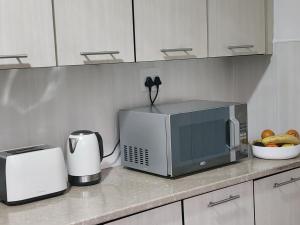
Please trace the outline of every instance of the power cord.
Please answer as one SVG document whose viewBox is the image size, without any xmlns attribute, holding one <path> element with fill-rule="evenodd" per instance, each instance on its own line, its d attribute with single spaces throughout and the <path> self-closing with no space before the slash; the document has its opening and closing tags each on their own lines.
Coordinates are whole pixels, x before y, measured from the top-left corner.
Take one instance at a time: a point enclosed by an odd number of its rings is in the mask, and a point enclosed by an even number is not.
<svg viewBox="0 0 300 225">
<path fill-rule="evenodd" d="M 119 139 L 114 148 L 112 152 L 107 155 L 103 156 L 103 158 L 106 158 L 111 156 L 112 155 L 113 155 L 117 148 L 120 143 L 120 139 Z"/>
<path fill-rule="evenodd" d="M 149 97 L 151 105 L 152 107 L 157 99 L 159 92 L 159 87 L 162 83 L 160 77 L 158 76 L 156 76 L 153 81 L 152 77 L 147 77 L 145 82 L 145 86 L 148 87 L 149 93 Z M 152 87 L 155 86 L 156 86 L 156 94 L 153 100 L 152 97 Z"/>
<path fill-rule="evenodd" d="M 154 80 L 154 83 L 156 87 L 156 94 L 154 99 L 151 103 L 151 105 L 155 105 L 154 104 L 158 96 L 159 92 L 159 88 L 162 83 L 160 77 L 158 76 L 156 76 Z"/>
<path fill-rule="evenodd" d="M 147 77 L 145 82 L 145 86 L 148 87 L 149 93 L 149 97 L 151 105 L 152 106 L 153 106 L 158 97 L 159 92 L 159 88 L 162 83 L 162 82 L 159 76 L 156 76 L 153 81 L 152 77 Z M 119 139 L 114 147 L 112 152 L 107 155 L 103 156 L 103 158 L 106 158 L 112 156 L 115 152 L 120 143 L 120 139 Z M 152 87 L 155 86 L 156 86 L 156 93 L 154 99 L 152 99 Z"/>
</svg>

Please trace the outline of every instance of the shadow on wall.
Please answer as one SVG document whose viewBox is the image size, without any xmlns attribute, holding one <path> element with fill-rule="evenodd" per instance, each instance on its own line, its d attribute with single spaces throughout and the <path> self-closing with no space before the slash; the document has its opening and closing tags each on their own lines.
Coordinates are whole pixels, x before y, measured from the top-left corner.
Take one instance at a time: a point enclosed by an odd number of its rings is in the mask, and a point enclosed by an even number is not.
<svg viewBox="0 0 300 225">
<path fill-rule="evenodd" d="M 258 88 L 260 83 L 263 82 L 264 77 L 270 68 L 272 57 L 271 55 L 255 55 L 253 56 L 245 56 L 235 57 L 233 61 L 234 63 L 234 69 L 235 95 L 238 101 L 242 102 L 246 102 L 248 103 L 255 94 Z"/>
<path fill-rule="evenodd" d="M 300 41 L 289 41 L 274 43 L 274 53 L 272 57 L 261 56 L 257 56 L 246 58 L 240 58 L 235 60 L 235 94 L 243 100 L 248 102 L 249 130 L 249 140 L 257 139 L 262 130 L 267 129 L 271 129 L 278 133 L 283 133 L 292 128 L 300 131 L 300 106 L 299 102 L 300 96 L 300 91 L 299 87 L 300 81 Z"/>
</svg>

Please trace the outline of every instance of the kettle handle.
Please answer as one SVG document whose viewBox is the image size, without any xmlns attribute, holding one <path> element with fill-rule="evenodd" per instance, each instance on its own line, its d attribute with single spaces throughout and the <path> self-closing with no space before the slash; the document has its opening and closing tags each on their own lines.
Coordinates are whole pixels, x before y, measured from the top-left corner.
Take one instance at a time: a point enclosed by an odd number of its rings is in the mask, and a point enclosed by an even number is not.
<svg viewBox="0 0 300 225">
<path fill-rule="evenodd" d="M 98 132 L 95 132 L 95 134 L 97 138 L 99 147 L 100 155 L 100 161 L 102 162 L 104 156 L 103 147 L 103 140 L 101 136 Z"/>
</svg>

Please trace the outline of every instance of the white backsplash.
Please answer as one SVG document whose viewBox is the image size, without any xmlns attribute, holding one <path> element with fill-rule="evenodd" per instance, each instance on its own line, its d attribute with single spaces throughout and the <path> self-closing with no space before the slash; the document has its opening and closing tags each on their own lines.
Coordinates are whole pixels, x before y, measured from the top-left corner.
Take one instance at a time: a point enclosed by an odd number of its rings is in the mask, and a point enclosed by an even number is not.
<svg viewBox="0 0 300 225">
<path fill-rule="evenodd" d="M 234 82 L 232 58 L 216 59 L 182 60 L 166 62 L 150 62 L 146 63 L 87 66 L 14 70 L 0 71 L 0 149 L 34 145 L 44 143 L 59 146 L 63 146 L 69 133 L 78 129 L 88 129 L 100 132 L 104 140 L 104 149 L 106 154 L 111 151 L 117 140 L 117 113 L 119 109 L 148 104 L 148 93 L 141 91 L 140 73 L 145 69 L 154 68 L 160 71 L 163 85 L 157 102 L 165 102 L 198 99 L 233 101 L 236 99 L 234 95 Z M 118 152 L 113 157 L 105 161 L 104 168 L 117 162 Z"/>
<path fill-rule="evenodd" d="M 298 101 L 300 94 L 299 86 L 300 82 L 300 41 L 274 43 L 274 56 L 253 56 L 190 60 L 182 60 L 166 62 L 149 62 L 145 63 L 87 66 L 14 70 L 0 71 L 0 149 L 34 145 L 42 143 L 63 146 L 69 133 L 74 130 L 81 129 L 87 129 L 99 131 L 104 139 L 104 147 L 106 155 L 111 151 L 117 140 L 118 129 L 117 118 L 117 112 L 122 108 L 128 108 L 148 104 L 148 92 L 141 92 L 140 73 L 146 69 L 154 69 L 160 71 L 163 84 L 157 103 L 196 99 L 201 99 L 248 102 L 249 120 L 249 140 L 257 139 L 262 129 L 270 128 L 277 132 L 284 132 L 288 129 L 293 128 L 300 130 L 300 105 Z M 117 159 L 118 151 L 113 157 L 105 160 L 104 167 L 119 163 Z"/>
</svg>

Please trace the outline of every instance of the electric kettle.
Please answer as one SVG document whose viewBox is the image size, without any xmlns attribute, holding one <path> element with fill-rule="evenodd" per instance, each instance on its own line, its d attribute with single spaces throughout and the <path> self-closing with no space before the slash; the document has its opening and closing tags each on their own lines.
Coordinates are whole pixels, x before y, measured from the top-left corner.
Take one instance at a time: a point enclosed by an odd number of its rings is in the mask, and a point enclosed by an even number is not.
<svg viewBox="0 0 300 225">
<path fill-rule="evenodd" d="M 67 151 L 66 156 L 67 158 L 68 176 L 70 184 L 76 186 L 84 186 L 96 184 L 100 182 L 101 176 L 101 170 L 100 165 L 103 158 L 103 143 L 101 135 L 97 132 L 94 132 L 86 130 L 81 130 L 72 132 L 68 139 L 67 144 Z"/>
</svg>

